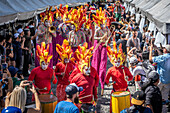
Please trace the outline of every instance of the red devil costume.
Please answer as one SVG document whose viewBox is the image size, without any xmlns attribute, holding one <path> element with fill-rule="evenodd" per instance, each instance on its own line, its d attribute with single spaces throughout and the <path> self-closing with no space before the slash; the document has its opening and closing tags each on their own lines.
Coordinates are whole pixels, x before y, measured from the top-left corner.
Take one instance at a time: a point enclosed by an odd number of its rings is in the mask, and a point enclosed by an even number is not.
<svg viewBox="0 0 170 113">
<path fill-rule="evenodd" d="M 123 62 L 124 62 L 126 57 L 125 56 L 121 47 L 122 46 L 120 43 L 119 47 L 119 51 L 117 51 L 116 44 L 115 40 L 114 42 L 113 40 L 113 52 L 110 46 L 107 46 L 107 53 L 111 63 L 113 64 L 113 67 L 109 68 L 109 71 L 108 69 L 106 77 L 105 82 L 108 86 L 113 85 L 113 89 L 112 92 L 119 91 L 124 91 L 128 90 L 127 87 L 128 87 L 127 82 L 128 81 L 132 80 L 133 78 L 133 77 L 128 68 L 124 66 L 122 66 Z M 109 80 L 111 76 L 112 78 L 112 82 L 110 85 Z M 112 113 L 112 109 L 110 106 L 110 113 Z M 112 102 L 111 100 L 110 105 Z"/>
<path fill-rule="evenodd" d="M 59 102 L 66 99 L 66 95 L 65 90 L 66 86 L 69 85 L 69 81 L 68 79 L 70 75 L 70 74 L 73 70 L 74 68 L 73 64 L 68 61 L 72 61 L 74 59 L 72 58 L 71 58 L 73 51 L 72 53 L 71 46 L 69 46 L 69 42 L 65 39 L 63 42 L 62 46 L 61 46 L 58 44 L 56 44 L 56 50 L 60 56 L 61 59 L 59 60 L 62 61 L 58 63 L 57 62 L 55 71 L 57 78 L 58 76 L 58 82 L 56 91 L 56 95 L 58 98 L 58 102 Z"/>
<path fill-rule="evenodd" d="M 114 90 L 117 91 L 121 90 L 122 89 L 126 89 L 128 85 L 127 84 L 127 80 L 125 80 L 128 76 L 128 81 L 132 80 L 133 78 L 133 77 L 128 68 L 124 66 L 122 66 L 122 65 L 125 60 L 125 56 L 123 52 L 121 47 L 122 45 L 119 46 L 119 51 L 117 51 L 116 44 L 115 40 L 114 42 L 113 40 L 113 50 L 114 50 L 113 52 L 110 46 L 107 46 L 107 52 L 108 56 L 110 59 L 110 61 L 113 65 L 113 67 L 109 68 L 108 72 L 107 73 L 105 81 L 107 85 L 109 82 L 110 77 L 112 77 L 113 82 L 116 82 L 113 85 Z"/>
<path fill-rule="evenodd" d="M 37 56 L 38 60 L 39 60 L 40 66 L 37 67 L 32 70 L 30 75 L 28 79 L 29 81 L 33 81 L 34 79 L 35 83 L 35 88 L 39 89 L 39 93 L 42 94 L 52 93 L 51 92 L 51 82 L 52 80 L 53 84 L 56 84 L 57 82 L 57 80 L 55 76 L 54 77 L 53 69 L 49 68 L 48 65 L 50 61 L 50 60 L 52 57 L 52 55 L 48 55 L 49 51 L 49 44 L 47 45 L 47 49 L 45 49 L 46 45 L 45 42 L 42 42 L 41 45 L 41 49 L 39 45 L 38 44 L 36 52 Z M 43 63 L 47 64 L 47 68 L 43 69 L 42 64 L 43 66 L 42 62 Z"/>
<path fill-rule="evenodd" d="M 76 84 L 79 88 L 80 86 L 83 87 L 83 91 L 79 94 L 80 103 L 92 103 L 95 100 L 97 100 L 97 86 L 99 82 L 99 78 L 97 73 L 95 69 L 91 66 L 90 65 L 90 59 L 92 55 L 92 53 L 93 47 L 89 48 L 91 49 L 86 49 L 88 48 L 88 44 L 87 43 L 83 43 L 85 44 L 81 47 L 82 46 L 78 46 L 78 48 L 75 52 L 75 58 L 77 62 L 77 69 L 74 70 L 71 77 L 70 78 L 71 83 L 76 83 Z M 93 99 L 94 96 L 94 100 Z"/>
</svg>

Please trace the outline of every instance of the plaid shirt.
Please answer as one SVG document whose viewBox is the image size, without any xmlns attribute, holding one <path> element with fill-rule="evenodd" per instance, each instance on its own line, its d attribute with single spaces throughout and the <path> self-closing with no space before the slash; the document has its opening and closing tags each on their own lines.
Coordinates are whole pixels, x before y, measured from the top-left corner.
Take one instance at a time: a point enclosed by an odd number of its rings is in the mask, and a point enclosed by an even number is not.
<svg viewBox="0 0 170 113">
<path fill-rule="evenodd" d="M 52 43 L 52 36 L 47 34 L 45 34 L 45 32 L 47 29 L 44 25 L 40 25 L 38 28 L 37 34 L 38 32 L 38 38 L 37 43 L 40 44 L 42 43 L 40 42 L 45 42 L 46 44 L 51 43 Z"/>
<path fill-rule="evenodd" d="M 95 32 L 95 36 L 96 38 L 99 37 L 105 36 L 104 35 L 107 31 L 108 33 L 107 35 L 109 38 L 110 34 L 111 34 L 109 29 L 105 27 L 103 30 L 99 27 Z"/>
</svg>

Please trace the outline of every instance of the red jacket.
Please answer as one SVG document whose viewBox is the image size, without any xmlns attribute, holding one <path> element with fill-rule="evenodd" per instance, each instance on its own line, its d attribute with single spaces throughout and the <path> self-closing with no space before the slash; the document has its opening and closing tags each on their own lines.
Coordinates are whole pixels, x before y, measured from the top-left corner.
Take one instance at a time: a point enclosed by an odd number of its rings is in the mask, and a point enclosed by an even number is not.
<svg viewBox="0 0 170 113">
<path fill-rule="evenodd" d="M 117 83 L 113 84 L 113 88 L 116 90 L 126 89 L 128 86 L 126 81 L 124 77 L 124 73 L 125 72 L 125 75 L 128 76 L 128 81 L 130 81 L 134 78 L 133 77 L 131 73 L 128 68 L 124 66 L 121 66 L 117 68 L 117 67 L 114 66 L 110 68 L 109 69 L 107 73 L 105 81 L 107 85 L 109 82 L 110 77 L 112 77 L 112 82 L 116 81 L 115 82 Z M 122 67 L 124 67 L 124 71 L 123 73 L 123 71 Z"/>
<path fill-rule="evenodd" d="M 72 70 L 73 72 L 74 67 L 72 63 L 68 63 L 67 66 L 66 71 L 64 76 L 65 77 L 61 76 L 61 72 L 62 74 L 65 70 L 65 68 L 66 64 L 64 64 L 61 62 L 57 63 L 56 66 L 55 73 L 57 77 L 58 75 L 58 84 L 69 85 L 69 80 L 68 82 L 70 74 L 69 74 Z"/>
<path fill-rule="evenodd" d="M 98 88 L 99 81 L 99 77 L 97 72 L 95 68 L 91 66 L 91 72 L 95 73 L 93 75 L 95 79 L 95 84 Z M 80 69 L 75 68 L 72 72 L 70 76 L 69 75 L 69 80 L 70 82 L 73 78 L 75 76 L 79 73 L 82 73 L 78 70 Z"/>
<path fill-rule="evenodd" d="M 53 74 L 53 69 L 52 69 L 48 67 L 47 70 L 42 70 L 40 66 L 39 66 L 35 68 L 31 71 L 31 75 L 30 73 L 28 80 L 31 81 L 33 81 L 34 79 L 35 83 L 35 87 L 39 87 L 37 88 L 42 89 L 46 87 L 47 87 L 47 90 L 42 90 L 38 92 L 43 93 L 49 93 L 51 89 L 51 82 Z M 57 80 L 55 76 L 54 75 L 55 79 L 54 81 L 53 79 L 53 84 L 56 84 L 57 82 Z"/>
<path fill-rule="evenodd" d="M 94 71 L 91 71 L 91 72 L 90 76 L 85 76 L 81 73 L 76 74 L 76 75 L 72 78 L 71 83 L 75 83 L 79 88 L 80 86 L 83 87 L 83 91 L 80 92 L 79 97 L 80 101 L 83 103 L 87 103 L 92 102 L 93 98 L 94 95 L 94 99 L 97 99 L 97 89 L 96 84 L 100 83 L 99 82 L 99 78 L 97 73 L 95 69 L 93 68 L 90 69 Z M 89 97 L 83 98 L 81 97 L 86 97 L 84 96 L 88 96 Z M 90 96 L 87 95 L 92 95 Z"/>
</svg>

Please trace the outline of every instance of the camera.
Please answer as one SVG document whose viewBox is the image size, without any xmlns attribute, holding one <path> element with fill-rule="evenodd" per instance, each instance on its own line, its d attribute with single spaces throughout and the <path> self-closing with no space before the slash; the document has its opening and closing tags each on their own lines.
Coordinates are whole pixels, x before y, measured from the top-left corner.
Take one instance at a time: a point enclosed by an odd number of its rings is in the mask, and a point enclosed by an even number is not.
<svg viewBox="0 0 170 113">
<path fill-rule="evenodd" d="M 26 84 L 29 83 L 29 86 L 27 87 L 32 88 L 32 81 L 28 81 L 27 83 L 26 81 Z"/>
</svg>

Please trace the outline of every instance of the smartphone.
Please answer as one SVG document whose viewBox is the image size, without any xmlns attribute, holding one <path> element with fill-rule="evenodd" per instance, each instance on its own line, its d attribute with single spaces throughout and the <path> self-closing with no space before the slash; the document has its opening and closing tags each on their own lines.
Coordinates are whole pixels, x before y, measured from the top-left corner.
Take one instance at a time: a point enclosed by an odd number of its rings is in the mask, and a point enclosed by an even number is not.
<svg viewBox="0 0 170 113">
<path fill-rule="evenodd" d="M 1 63 L 5 63 L 6 59 L 5 55 L 2 55 L 1 58 Z"/>
<path fill-rule="evenodd" d="M 7 63 L 2 63 L 2 65 L 3 73 L 7 73 L 7 69 L 8 65 Z"/>
</svg>

